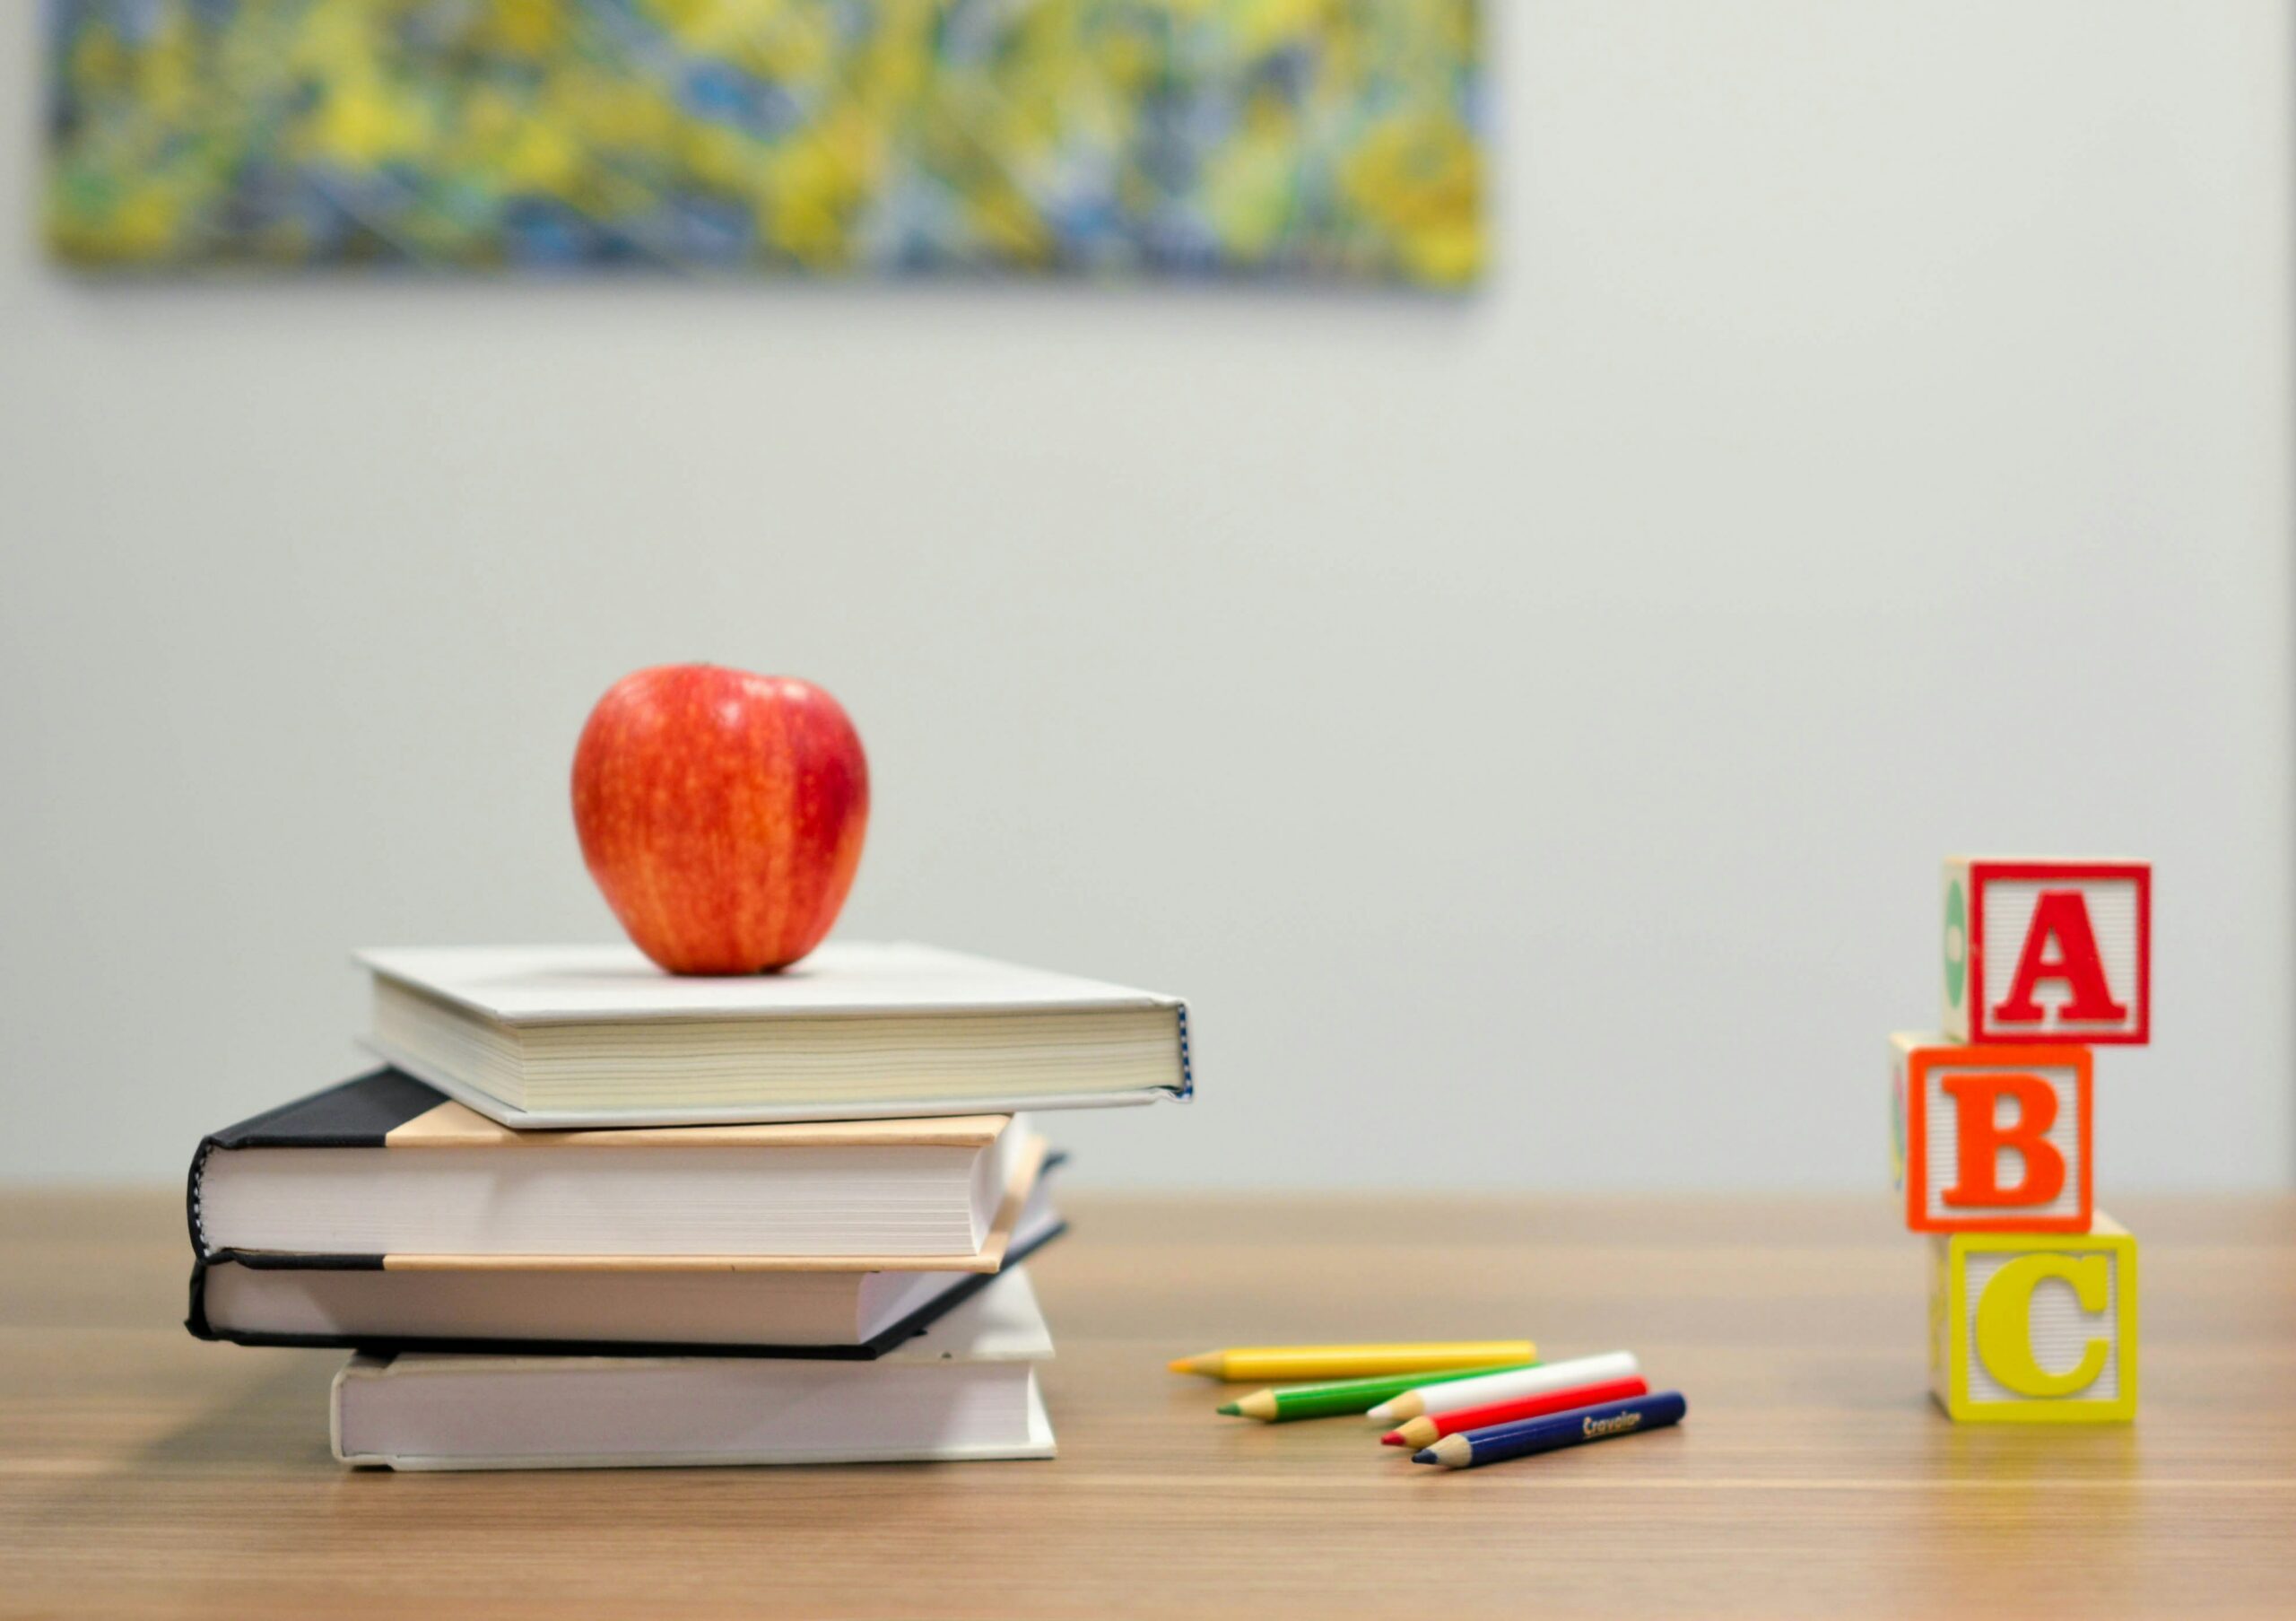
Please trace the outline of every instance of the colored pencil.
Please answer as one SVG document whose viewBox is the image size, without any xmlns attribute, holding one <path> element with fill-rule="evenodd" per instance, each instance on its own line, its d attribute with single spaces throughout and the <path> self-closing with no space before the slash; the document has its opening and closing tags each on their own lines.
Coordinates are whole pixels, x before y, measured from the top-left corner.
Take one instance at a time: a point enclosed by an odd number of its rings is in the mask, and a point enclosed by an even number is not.
<svg viewBox="0 0 2296 1621">
<path fill-rule="evenodd" d="M 1526 1339 L 1479 1342 L 1234 1347 L 1170 1362 L 1170 1370 L 1231 1381 L 1325 1381 L 1390 1374 L 1436 1373 L 1481 1367 L 1526 1364 L 1536 1357 L 1536 1347 Z"/>
<path fill-rule="evenodd" d="M 1503 1399 L 1542 1394 L 1578 1385 L 1635 1376 L 1641 1371 L 1632 1353 L 1615 1352 L 1415 1389 L 1367 1410 L 1369 1418 L 1393 1425 L 1422 1415 L 1438 1415 Z"/>
<path fill-rule="evenodd" d="M 1639 1376 L 1578 1386 L 1550 1393 L 1506 1399 L 1438 1416 L 1422 1416 L 1410 1420 L 1381 1437 L 1382 1444 L 1422 1449 L 1445 1435 L 1501 1425 L 1648 1393 L 1647 1382 Z"/>
<path fill-rule="evenodd" d="M 1453 1468 L 1471 1468 L 1674 1425 L 1686 1415 L 1686 1404 L 1681 1393 L 1666 1391 L 1447 1436 L 1413 1454 L 1413 1462 Z"/>
<path fill-rule="evenodd" d="M 1465 1369 L 1439 1374 L 1407 1373 L 1257 1391 L 1218 1407 L 1217 1412 L 1274 1423 L 1363 1412 L 1372 1406 L 1412 1389 L 1536 1364 L 1512 1364 Z"/>
</svg>

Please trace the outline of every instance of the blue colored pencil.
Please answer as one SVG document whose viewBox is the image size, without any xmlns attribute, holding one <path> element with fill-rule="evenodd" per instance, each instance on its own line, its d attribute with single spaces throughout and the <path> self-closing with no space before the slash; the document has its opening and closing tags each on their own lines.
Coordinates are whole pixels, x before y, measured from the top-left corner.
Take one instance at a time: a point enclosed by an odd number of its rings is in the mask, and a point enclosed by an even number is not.
<svg viewBox="0 0 2296 1621">
<path fill-rule="evenodd" d="M 1641 1396 L 1451 1434 L 1413 1454 L 1414 1462 L 1455 1468 L 1470 1468 L 1673 1425 L 1686 1416 L 1686 1401 L 1678 1391 Z"/>
</svg>

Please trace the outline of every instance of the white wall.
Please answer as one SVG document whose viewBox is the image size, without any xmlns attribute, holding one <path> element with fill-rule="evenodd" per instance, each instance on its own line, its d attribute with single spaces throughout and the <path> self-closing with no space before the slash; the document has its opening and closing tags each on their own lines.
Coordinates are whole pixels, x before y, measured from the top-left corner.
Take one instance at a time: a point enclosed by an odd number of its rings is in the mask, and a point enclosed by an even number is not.
<svg viewBox="0 0 2296 1621">
<path fill-rule="evenodd" d="M 569 829 L 563 772 L 588 703 L 627 667 L 688 657 L 813 675 L 845 698 L 872 749 L 878 810 L 846 931 L 925 937 L 1186 991 L 1198 1003 L 1204 1089 L 1197 1107 L 1075 1120 L 1078 1175 L 1113 1183 L 1876 1186 L 1883 1167 L 1883 1033 L 1934 1016 L 1936 858 L 1949 849 L 2146 853 L 2159 862 L 2157 1045 L 2100 1065 L 2101 1187 L 2283 1184 L 2292 1173 L 2292 793 L 2289 23 L 2280 4 L 1497 1 L 1499 275 L 1467 304 L 1324 293 L 299 283 L 88 287 L 37 259 L 29 24 L 0 43 L 0 1175 L 170 1178 L 203 1130 L 351 1071 L 354 945 L 607 935 Z"/>
</svg>

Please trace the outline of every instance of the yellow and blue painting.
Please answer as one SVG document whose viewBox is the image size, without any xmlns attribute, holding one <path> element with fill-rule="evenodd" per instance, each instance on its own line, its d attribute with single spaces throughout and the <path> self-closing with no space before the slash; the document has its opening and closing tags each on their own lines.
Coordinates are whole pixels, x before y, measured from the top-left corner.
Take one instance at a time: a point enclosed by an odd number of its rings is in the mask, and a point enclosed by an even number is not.
<svg viewBox="0 0 2296 1621">
<path fill-rule="evenodd" d="M 161 271 L 232 266 L 534 269 L 620 267 L 839 276 L 926 273 L 1339 279 L 1454 290 L 1473 283 L 1483 266 L 1483 75 L 1477 0 L 47 0 L 48 242 L 74 266 Z"/>
</svg>

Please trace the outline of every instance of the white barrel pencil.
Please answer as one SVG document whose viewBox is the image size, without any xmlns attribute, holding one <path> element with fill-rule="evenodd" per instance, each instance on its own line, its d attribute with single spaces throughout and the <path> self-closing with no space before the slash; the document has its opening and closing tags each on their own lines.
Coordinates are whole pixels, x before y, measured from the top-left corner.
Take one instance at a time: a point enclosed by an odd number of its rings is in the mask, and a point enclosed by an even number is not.
<svg viewBox="0 0 2296 1621">
<path fill-rule="evenodd" d="M 1398 1424 L 1419 1416 L 1456 1411 L 1493 1401 L 1538 1395 L 1586 1384 L 1632 1377 L 1641 1372 L 1635 1355 L 1622 1351 L 1505 1371 L 1415 1388 L 1370 1409 L 1366 1416 L 1378 1423 Z"/>
</svg>

